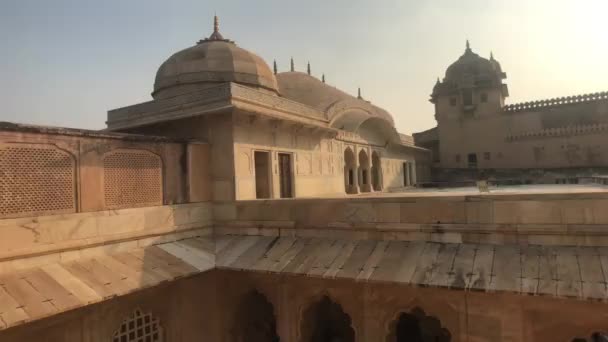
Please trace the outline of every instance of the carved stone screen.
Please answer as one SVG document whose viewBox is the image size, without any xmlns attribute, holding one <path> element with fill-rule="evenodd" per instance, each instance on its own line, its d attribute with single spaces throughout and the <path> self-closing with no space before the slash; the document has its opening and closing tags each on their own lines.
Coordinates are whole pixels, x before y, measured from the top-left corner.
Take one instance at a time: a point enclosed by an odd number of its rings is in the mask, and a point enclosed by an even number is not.
<svg viewBox="0 0 608 342">
<path fill-rule="evenodd" d="M 160 157 L 150 152 L 138 150 L 117 150 L 106 154 L 103 159 L 104 177 L 104 195 L 106 207 L 111 208 L 122 208 L 146 206 L 161 205 L 163 196 L 162 181 L 162 162 Z"/>
<path fill-rule="evenodd" d="M 52 145 L 38 144 L 0 144 L 0 218 L 12 217 L 76 212 L 76 190 L 75 179 L 76 173 L 75 160 L 72 155 Z"/>
<path fill-rule="evenodd" d="M 112 341 L 115 342 L 163 342 L 163 332 L 159 320 L 148 313 L 144 314 L 139 310 L 135 310 L 134 314 L 130 317 L 124 320 L 119 328 L 115 332 Z"/>
</svg>

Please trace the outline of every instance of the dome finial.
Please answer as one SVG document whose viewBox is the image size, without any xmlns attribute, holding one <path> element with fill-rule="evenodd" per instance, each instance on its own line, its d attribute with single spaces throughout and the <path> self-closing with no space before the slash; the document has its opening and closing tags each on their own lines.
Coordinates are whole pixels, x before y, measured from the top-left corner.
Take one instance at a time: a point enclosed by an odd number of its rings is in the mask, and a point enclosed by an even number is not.
<svg viewBox="0 0 608 342">
<path fill-rule="evenodd" d="M 294 72 L 295 70 L 293 57 L 291 57 L 291 72 Z"/>
<path fill-rule="evenodd" d="M 438 77 L 436 83 L 436 84 L 440 84 L 441 82 L 440 81 L 440 77 Z"/>
<path fill-rule="evenodd" d="M 311 69 L 310 62 L 308 62 L 307 65 L 307 71 L 308 75 L 311 75 Z"/>
<path fill-rule="evenodd" d="M 361 89 L 362 88 L 358 87 L 358 94 L 357 98 L 359 99 L 363 99 L 361 95 Z"/>
<path fill-rule="evenodd" d="M 325 76 L 326 75 L 322 74 L 322 82 L 325 83 Z"/>
<path fill-rule="evenodd" d="M 466 51 L 471 51 L 470 44 L 469 40 L 467 38 L 466 43 Z"/>
<path fill-rule="evenodd" d="M 490 60 L 492 60 L 493 62 L 494 58 L 493 53 L 491 50 L 490 56 Z"/>
<path fill-rule="evenodd" d="M 276 58 L 273 62 L 273 69 L 275 76 L 277 73 L 277 65 Z"/>
<path fill-rule="evenodd" d="M 217 15 L 214 15 L 214 22 L 213 31 L 209 38 L 204 39 L 199 41 L 198 43 L 200 44 L 205 42 L 214 41 L 223 41 L 231 43 L 233 42 L 229 40 L 224 38 L 219 31 L 219 19 Z"/>
</svg>

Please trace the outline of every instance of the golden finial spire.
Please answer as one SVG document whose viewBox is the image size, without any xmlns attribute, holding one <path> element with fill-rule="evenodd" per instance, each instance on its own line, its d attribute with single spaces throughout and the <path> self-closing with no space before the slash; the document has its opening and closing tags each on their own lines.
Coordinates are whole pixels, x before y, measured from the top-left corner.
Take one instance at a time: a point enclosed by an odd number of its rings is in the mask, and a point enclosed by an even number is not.
<svg viewBox="0 0 608 342">
<path fill-rule="evenodd" d="M 310 62 L 308 62 L 307 65 L 307 71 L 308 75 L 311 75 L 311 69 Z"/>
<path fill-rule="evenodd" d="M 294 61 L 292 56 L 291 58 L 291 72 L 294 72 L 295 70 Z"/>
<path fill-rule="evenodd" d="M 273 67 L 274 73 L 276 76 L 277 72 L 277 63 L 275 59 L 273 62 Z"/>
<path fill-rule="evenodd" d="M 466 41 L 466 47 L 465 52 L 471 52 L 470 43 L 468 39 Z"/>
<path fill-rule="evenodd" d="M 322 82 L 325 83 L 325 76 L 326 75 L 322 74 Z"/>
<path fill-rule="evenodd" d="M 219 31 L 219 19 L 217 15 L 214 15 L 214 33 L 220 32 Z"/>
<path fill-rule="evenodd" d="M 360 99 L 362 99 L 361 93 L 361 89 L 362 88 L 358 87 L 358 94 L 357 98 Z"/>
</svg>

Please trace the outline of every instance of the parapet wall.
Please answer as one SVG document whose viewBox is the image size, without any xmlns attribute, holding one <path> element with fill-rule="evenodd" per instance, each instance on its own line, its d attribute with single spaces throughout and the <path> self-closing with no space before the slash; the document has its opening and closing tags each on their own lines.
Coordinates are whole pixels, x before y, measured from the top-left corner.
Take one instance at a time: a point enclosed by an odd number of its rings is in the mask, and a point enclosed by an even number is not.
<svg viewBox="0 0 608 342">
<path fill-rule="evenodd" d="M 412 240 L 454 243 L 468 243 L 598 246 L 608 246 L 608 193 L 578 193 L 571 194 L 491 195 L 465 196 L 358 198 L 338 199 L 242 201 L 231 204 L 216 204 L 214 208 L 215 229 L 217 234 L 238 234 L 317 237 L 344 239 Z"/>
<path fill-rule="evenodd" d="M 547 110 L 545 109 L 568 105 L 586 103 L 594 102 L 608 99 L 608 92 L 604 92 L 600 92 L 580 95 L 555 98 L 543 100 L 532 101 L 514 104 L 506 105 L 503 110 L 507 112 L 538 111 Z"/>
<path fill-rule="evenodd" d="M 154 137 L 81 130 L 0 123 L 0 218 L 33 217 L 43 215 L 66 214 L 138 207 L 143 207 L 203 201 L 210 199 L 208 179 L 201 180 L 201 174 L 196 174 L 197 179 L 189 179 L 193 172 L 208 169 L 208 145 L 160 137 Z"/>
<path fill-rule="evenodd" d="M 168 241 L 178 240 L 194 236 L 210 235 L 212 226 L 211 207 L 209 203 L 194 203 L 192 204 L 172 205 L 70 214 L 0 220 L 0 274 L 61 261 L 71 260 L 86 256 L 90 257 L 140 248 Z"/>
</svg>

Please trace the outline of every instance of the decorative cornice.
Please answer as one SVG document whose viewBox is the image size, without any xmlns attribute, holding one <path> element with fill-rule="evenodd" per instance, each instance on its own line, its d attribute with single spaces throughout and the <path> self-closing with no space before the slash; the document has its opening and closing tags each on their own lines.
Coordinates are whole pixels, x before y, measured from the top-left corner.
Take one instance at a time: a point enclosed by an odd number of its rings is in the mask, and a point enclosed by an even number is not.
<svg viewBox="0 0 608 342">
<path fill-rule="evenodd" d="M 328 122 L 323 113 L 311 107 L 262 91 L 234 83 L 227 82 L 217 86 L 167 99 L 160 99 L 109 111 L 107 124 L 109 129 L 118 129 L 165 121 L 167 121 L 229 109 L 244 103 L 248 104 L 248 109 L 255 109 L 259 113 L 275 117 L 282 116 L 287 120 L 296 121 L 321 127 L 328 127 Z"/>
</svg>

